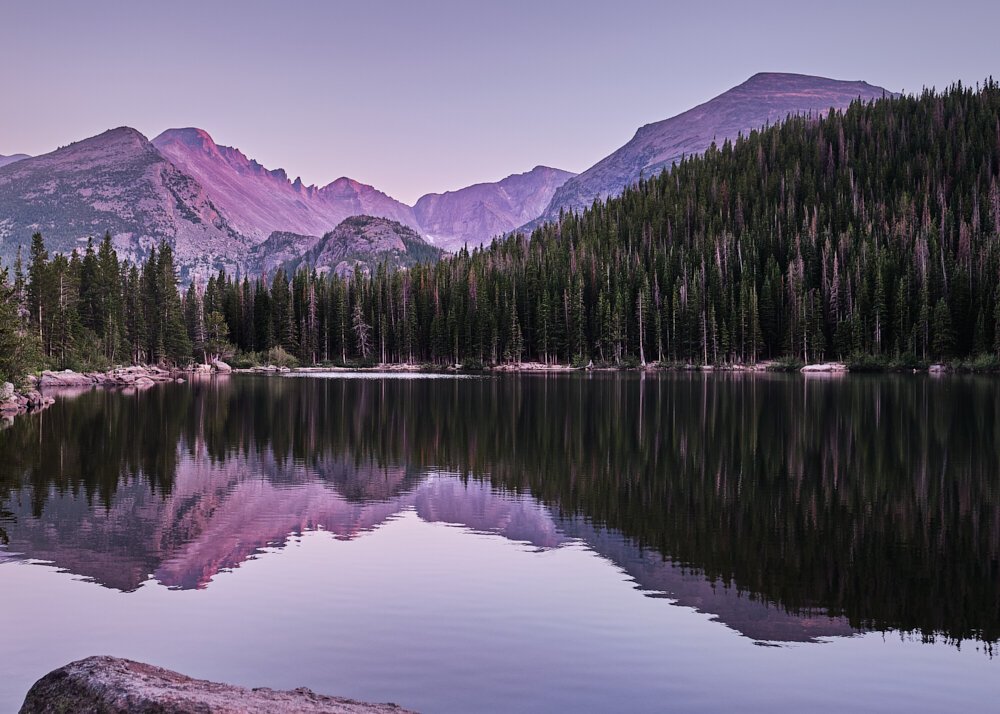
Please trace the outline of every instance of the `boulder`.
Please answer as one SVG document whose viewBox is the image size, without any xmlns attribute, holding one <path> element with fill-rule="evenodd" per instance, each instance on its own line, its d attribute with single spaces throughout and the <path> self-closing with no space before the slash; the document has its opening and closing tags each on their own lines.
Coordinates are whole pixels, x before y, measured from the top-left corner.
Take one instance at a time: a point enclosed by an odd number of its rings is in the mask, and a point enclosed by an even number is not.
<svg viewBox="0 0 1000 714">
<path fill-rule="evenodd" d="M 846 364 L 837 362 L 830 362 L 828 363 L 823 363 L 806 365 L 801 368 L 801 372 L 806 373 L 834 373 L 847 372 L 848 368 Z"/>
<path fill-rule="evenodd" d="M 9 382 L 4 382 L 0 388 L 0 403 L 5 402 L 9 402 L 13 400 L 15 396 L 15 389 L 13 384 Z"/>
<path fill-rule="evenodd" d="M 212 363 L 212 366 L 217 372 L 225 374 L 231 373 L 233 371 L 231 366 L 221 360 L 217 360 Z"/>
<path fill-rule="evenodd" d="M 94 378 L 88 375 L 76 373 L 71 370 L 57 371 L 43 371 L 38 385 L 42 388 L 55 387 L 73 387 L 90 386 L 95 383 Z"/>
<path fill-rule="evenodd" d="M 288 691 L 278 691 L 264 688 L 251 689 L 193 679 L 173 671 L 133 661 L 99 655 L 71 663 L 46 675 L 32 686 L 20 710 L 21 714 L 39 714 L 51 712 L 100 712 L 104 714 L 124 714 L 128 712 L 142 712 L 164 714 L 189 714 L 208 712 L 215 714 L 312 713 L 366 714 L 407 714 L 405 710 L 393 704 L 369 704 L 352 700 L 317 694 L 305 688 Z"/>
</svg>

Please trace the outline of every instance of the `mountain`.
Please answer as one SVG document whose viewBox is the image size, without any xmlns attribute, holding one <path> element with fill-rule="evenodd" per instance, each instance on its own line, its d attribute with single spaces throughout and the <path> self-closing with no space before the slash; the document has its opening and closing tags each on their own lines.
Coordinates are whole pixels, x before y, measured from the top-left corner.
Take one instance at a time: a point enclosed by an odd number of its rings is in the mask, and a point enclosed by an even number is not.
<svg viewBox="0 0 1000 714">
<path fill-rule="evenodd" d="M 477 184 L 461 189 L 440 194 L 426 194 L 419 199 L 414 207 L 414 213 L 422 231 L 430 242 L 447 250 L 454 251 L 466 244 L 472 247 L 481 245 L 496 236 L 505 234 L 538 217 L 548 205 L 556 190 L 576 174 L 544 166 L 538 166 L 528 172 L 512 175 L 498 182 Z"/>
<path fill-rule="evenodd" d="M 361 267 L 364 272 L 371 273 L 381 262 L 387 262 L 394 268 L 411 267 L 419 263 L 434 262 L 441 257 L 441 249 L 431 245 L 412 229 L 397 222 L 384 218 L 362 215 L 348 218 L 305 251 L 301 259 L 291 261 L 285 266 L 292 271 L 303 265 L 315 267 L 320 273 L 333 272 L 341 276 L 353 274 L 356 265 Z"/>
<path fill-rule="evenodd" d="M 204 186 L 211 199 L 237 230 L 255 243 L 263 242 L 273 232 L 280 231 L 319 236 L 329 231 L 351 215 L 366 214 L 390 218 L 414 228 L 419 228 L 411 208 L 371 186 L 346 178 L 340 178 L 324 187 L 305 186 L 300 179 L 290 180 L 283 169 L 269 170 L 237 149 L 218 145 L 206 131 L 196 128 L 168 129 L 151 142 L 165 157 Z"/>
<path fill-rule="evenodd" d="M 0 167 L 19 161 L 26 158 L 31 158 L 26 154 L 14 154 L 12 155 L 0 155 Z"/>
<path fill-rule="evenodd" d="M 894 95 L 887 90 L 861 81 L 843 81 L 805 75 L 781 73 L 759 73 L 736 87 L 677 116 L 641 127 L 628 143 L 579 175 L 569 179 L 555 191 L 551 201 L 538 220 L 528 224 L 529 229 L 544 220 L 557 220 L 561 209 L 580 211 L 596 200 L 620 194 L 626 186 L 635 182 L 642 176 L 651 177 L 686 156 L 704 153 L 714 140 L 718 144 L 764 126 L 779 123 L 790 115 L 825 115 L 831 108 L 842 109 L 858 98 L 867 101 Z"/>
<path fill-rule="evenodd" d="M 299 234 L 288 231 L 273 231 L 265 241 L 255 246 L 251 249 L 247 263 L 247 270 L 253 274 L 258 275 L 269 274 L 279 267 L 302 259 L 305 254 L 321 240 L 320 236 Z"/>
<path fill-rule="evenodd" d="M 404 239 L 425 259 L 438 257 L 414 232 L 427 233 L 437 247 L 453 250 L 467 244 L 475 247 L 538 216 L 559 186 L 573 175 L 568 172 L 541 166 L 494 183 L 482 183 L 452 192 L 423 195 L 414 209 L 371 186 L 343 177 L 321 187 L 304 185 L 300 179 L 290 180 L 284 169 L 268 169 L 238 149 L 217 144 L 205 130 L 194 128 L 169 129 L 150 141 L 133 129 L 122 127 L 34 158 L 22 154 L 0 158 L 0 259 L 11 261 L 19 244 L 26 248 L 32 233 L 41 230 L 51 251 L 68 252 L 85 244 L 86 239 L 110 231 L 121 256 L 136 260 L 146 256 L 150 247 L 164 239 L 174 244 L 182 278 L 224 267 L 231 271 L 265 272 L 283 264 L 303 262 L 304 254 L 351 216 L 386 218 L 411 230 Z M 365 237 L 349 246 L 343 240 L 335 241 L 327 254 L 372 266 L 387 256 L 364 255 Z M 393 262 L 414 263 L 396 235 Z M 392 230 L 380 234 L 368 247 L 375 248 Z"/>
<path fill-rule="evenodd" d="M 110 232 L 121 255 L 137 260 L 163 239 L 173 244 L 183 276 L 192 270 L 212 270 L 235 267 L 248 247 L 246 239 L 225 219 L 200 183 L 166 160 L 142 134 L 125 126 L 72 144 L 45 155 L 28 158 L 0 167 L 0 257 L 9 261 L 19 245 L 28 246 L 32 232 L 42 231 L 50 251 L 68 252 L 84 245 L 87 238 Z"/>
</svg>

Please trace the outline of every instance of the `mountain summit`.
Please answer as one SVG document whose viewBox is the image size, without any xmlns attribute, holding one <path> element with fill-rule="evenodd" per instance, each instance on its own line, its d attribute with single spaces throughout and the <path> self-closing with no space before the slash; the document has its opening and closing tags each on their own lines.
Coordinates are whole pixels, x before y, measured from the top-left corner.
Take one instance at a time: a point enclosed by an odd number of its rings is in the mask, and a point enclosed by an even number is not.
<svg viewBox="0 0 1000 714">
<path fill-rule="evenodd" d="M 441 194 L 426 194 L 417 201 L 414 212 L 423 232 L 436 245 L 449 250 L 456 250 L 467 244 L 471 247 L 479 246 L 496 236 L 504 234 L 538 217 L 549 203 L 557 188 L 576 174 L 544 166 L 538 166 L 528 172 L 512 175 L 494 183 L 482 183 Z"/>
<path fill-rule="evenodd" d="M 653 176 L 686 156 L 703 153 L 714 141 L 718 144 L 764 126 L 781 122 L 791 115 L 824 115 L 831 109 L 844 109 L 855 100 L 870 101 L 893 95 L 888 90 L 860 81 L 844 81 L 800 74 L 778 73 L 757 73 L 743 83 L 704 103 L 673 117 L 641 127 L 628 143 L 579 175 L 566 181 L 554 194 L 548 206 L 535 223 L 557 219 L 561 210 L 582 210 L 596 200 L 620 194 L 625 187 L 639 180 L 641 176 Z"/>
<path fill-rule="evenodd" d="M 68 252 L 85 245 L 86 239 L 110 231 L 121 254 L 133 259 L 142 258 L 152 246 L 164 239 L 174 245 L 178 261 L 187 270 L 200 265 L 205 271 L 235 266 L 248 244 L 219 211 L 201 185 L 167 160 L 140 132 L 128 127 L 119 127 L 40 156 L 25 158 L 0 168 L 0 254 L 9 259 L 18 244 L 26 245 L 35 231 L 42 232 L 51 251 Z"/>
<path fill-rule="evenodd" d="M 215 203 L 238 231 L 256 243 L 264 241 L 273 231 L 284 231 L 321 236 L 350 216 L 364 213 L 389 218 L 414 228 L 418 227 L 411 208 L 370 186 L 343 177 L 324 187 L 306 186 L 298 179 L 291 181 L 283 169 L 269 170 L 235 148 L 218 145 L 206 131 L 196 128 L 168 129 L 151 142 L 165 157 L 204 186 Z"/>
</svg>

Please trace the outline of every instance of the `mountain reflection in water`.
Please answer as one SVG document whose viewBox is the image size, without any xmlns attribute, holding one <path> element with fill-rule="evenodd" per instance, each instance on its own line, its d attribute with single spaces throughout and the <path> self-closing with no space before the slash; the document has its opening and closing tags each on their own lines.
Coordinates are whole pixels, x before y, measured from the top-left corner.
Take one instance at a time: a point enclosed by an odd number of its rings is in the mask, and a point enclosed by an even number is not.
<svg viewBox="0 0 1000 714">
<path fill-rule="evenodd" d="M 644 592 L 705 612 L 747 637 L 766 642 L 808 641 L 873 629 L 915 632 L 923 637 L 994 642 L 1000 633 L 1000 531 L 998 410 L 1000 390 L 992 380 L 892 377 L 815 380 L 765 375 L 672 375 L 514 376 L 466 380 L 318 380 L 237 376 L 126 394 L 96 391 L 61 400 L 47 411 L 18 419 L 0 435 L 0 526 L 8 543 L 0 554 L 41 560 L 110 588 L 132 592 L 150 577 L 173 589 L 210 588 L 213 577 L 304 531 L 321 529 L 344 541 L 361 537 L 404 512 L 524 543 L 541 551 L 579 542 L 616 565 Z"/>
</svg>

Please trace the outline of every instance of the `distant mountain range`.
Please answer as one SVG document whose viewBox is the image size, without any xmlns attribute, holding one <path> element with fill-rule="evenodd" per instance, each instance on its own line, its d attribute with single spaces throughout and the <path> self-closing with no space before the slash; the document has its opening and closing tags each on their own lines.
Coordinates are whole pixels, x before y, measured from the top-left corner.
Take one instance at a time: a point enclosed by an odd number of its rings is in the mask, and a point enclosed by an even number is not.
<svg viewBox="0 0 1000 714">
<path fill-rule="evenodd" d="M 263 242 L 272 232 L 281 231 L 320 236 L 331 230 L 349 216 L 364 214 L 386 217 L 419 230 L 413 209 L 370 186 L 345 178 L 340 178 L 324 187 L 305 186 L 300 179 L 289 180 L 284 169 L 269 170 L 234 148 L 217 145 L 208 133 L 200 129 L 189 128 L 167 130 L 152 140 L 152 144 L 169 160 L 208 189 L 216 206 L 225 214 L 235 229 L 255 243 Z"/>
<path fill-rule="evenodd" d="M 863 82 L 848 82 L 796 74 L 757 74 L 739 86 L 678 116 L 641 127 L 627 144 L 579 175 L 543 166 L 490 183 L 482 183 L 440 194 L 426 194 L 411 208 L 374 187 L 343 177 L 323 187 L 305 186 L 300 179 L 290 180 L 283 169 L 269 170 L 237 149 L 216 144 L 208 133 L 198 128 L 169 129 L 150 141 L 136 130 L 123 126 L 34 158 L 21 154 L 0 157 L 0 260 L 11 261 L 19 245 L 26 247 L 33 232 L 42 231 L 51 250 L 68 251 L 84 245 L 88 237 L 110 232 L 121 255 L 139 260 L 161 239 L 174 244 L 183 276 L 218 270 L 253 272 L 283 265 L 338 259 L 329 269 L 346 270 L 356 262 L 368 268 L 383 258 L 396 265 L 412 264 L 413 257 L 483 245 L 494 237 L 557 219 L 561 210 L 578 210 L 618 193 L 643 175 L 651 176 L 686 156 L 704 152 L 710 145 L 799 113 L 818 114 L 845 107 L 854 99 L 875 100 L 890 92 Z M 343 222 L 359 214 L 386 219 L 413 232 L 403 238 L 400 229 L 378 224 L 379 239 L 360 224 Z M 395 232 L 394 248 L 378 256 L 367 251 L 385 249 L 384 239 Z M 322 241 L 327 248 L 307 257 Z"/>
<path fill-rule="evenodd" d="M 0 155 L 0 167 L 13 163 L 22 159 L 29 158 L 28 154 L 14 154 L 8 156 Z"/>
<path fill-rule="evenodd" d="M 538 165 L 529 172 L 510 176 L 498 182 L 478 184 L 452 192 L 423 195 L 414 206 L 414 213 L 420 229 L 431 242 L 447 250 L 454 251 L 465 245 L 476 247 L 496 236 L 502 235 L 538 217 L 549 203 L 558 188 L 575 175 L 570 172 Z"/>
</svg>

